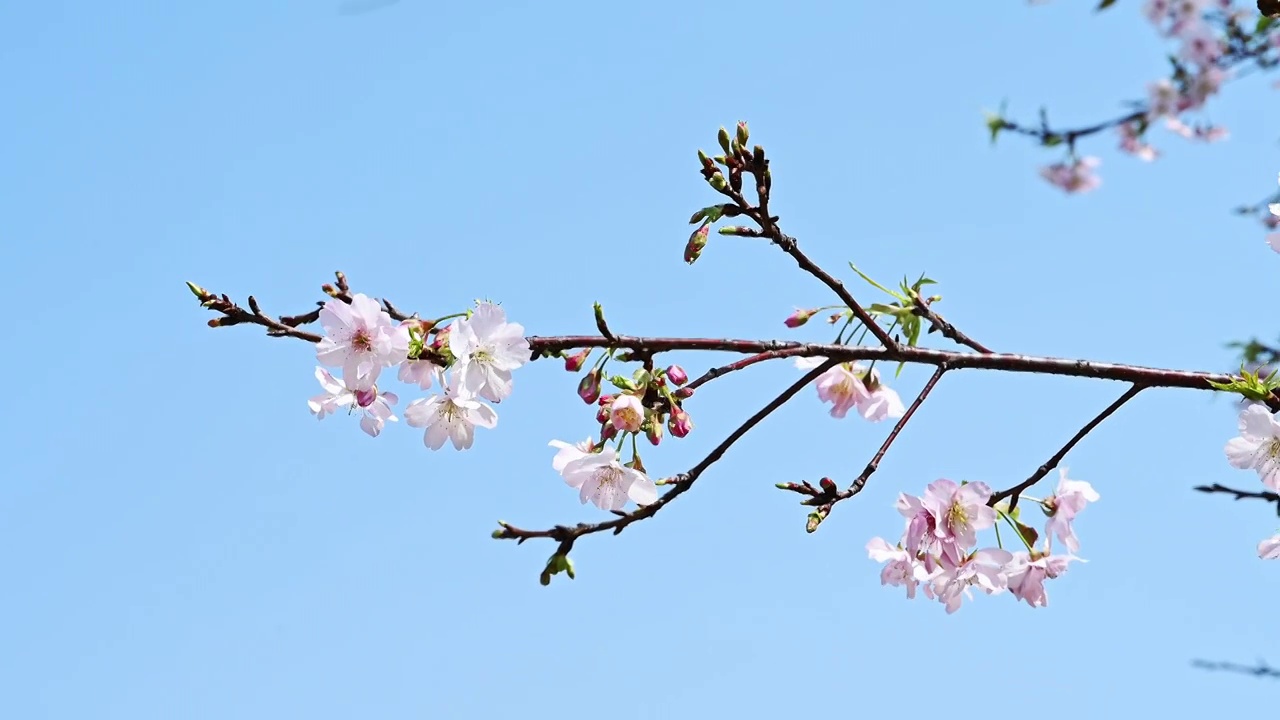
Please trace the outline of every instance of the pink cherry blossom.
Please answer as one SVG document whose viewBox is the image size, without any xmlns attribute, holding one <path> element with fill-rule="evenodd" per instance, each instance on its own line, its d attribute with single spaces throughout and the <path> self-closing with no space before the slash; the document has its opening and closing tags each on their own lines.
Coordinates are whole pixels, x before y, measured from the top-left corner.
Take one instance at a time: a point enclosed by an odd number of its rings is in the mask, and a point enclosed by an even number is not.
<svg viewBox="0 0 1280 720">
<path fill-rule="evenodd" d="M 936 532 L 937 526 L 937 518 L 924 504 L 921 498 L 901 492 L 895 505 L 901 515 L 907 519 L 903 540 L 907 552 L 912 554 L 923 553 L 930 556 L 940 545 Z"/>
<path fill-rule="evenodd" d="M 932 577 L 931 590 L 938 600 L 945 604 L 947 614 L 954 613 L 961 605 L 963 596 L 972 599 L 971 587 L 976 586 L 990 596 L 1007 589 L 1008 579 L 1003 569 L 1014 558 L 1011 552 L 996 548 L 985 548 L 960 559 L 953 559 L 944 554 L 941 559 L 941 570 Z"/>
<path fill-rule="evenodd" d="M 393 325 L 392 320 L 377 301 L 362 294 L 355 294 L 349 304 L 337 299 L 330 300 L 321 309 L 319 318 L 327 334 L 317 344 L 317 361 L 327 367 L 342 367 L 344 375 L 355 377 L 360 374 L 362 365 L 377 369 L 399 363 L 407 356 L 409 335 L 407 327 Z"/>
<path fill-rule="evenodd" d="M 424 429 L 424 445 L 433 450 L 440 450 L 448 439 L 456 450 L 466 450 L 473 446 L 475 427 L 494 428 L 498 422 L 497 413 L 490 407 L 482 403 L 458 384 L 455 377 L 454 383 L 446 385 L 444 394 L 416 400 L 410 403 L 405 412 L 406 421 L 411 426 Z"/>
<path fill-rule="evenodd" d="M 1079 550 L 1079 542 L 1071 524 L 1080 511 L 1090 502 L 1096 502 L 1101 498 L 1088 482 L 1068 479 L 1066 468 L 1059 468 L 1060 479 L 1055 493 L 1044 501 L 1043 505 L 1050 514 L 1045 529 L 1045 535 L 1050 539 L 1055 533 L 1072 553 Z"/>
<path fill-rule="evenodd" d="M 830 415 L 835 418 L 844 418 L 850 409 L 869 399 L 869 391 L 849 363 L 841 363 L 825 371 L 815 382 L 819 399 L 823 402 L 832 404 Z M 796 367 L 800 369 L 812 369 L 827 361 L 823 356 L 812 358 L 796 358 Z"/>
<path fill-rule="evenodd" d="M 965 551 L 977 544 L 976 531 L 991 527 L 996 519 L 996 511 L 985 504 L 993 491 L 984 483 L 978 482 L 961 485 L 947 479 L 939 479 L 928 486 L 920 504 L 934 517 L 935 524 L 934 535 L 941 546 L 944 556 L 958 563 Z"/>
<path fill-rule="evenodd" d="M 902 417 L 906 411 L 899 395 L 893 390 L 885 385 L 879 384 L 878 379 L 873 379 L 875 390 L 869 390 L 867 395 L 856 403 L 859 413 L 866 419 L 873 422 L 879 422 L 885 419 L 894 419 Z M 875 375 L 874 369 L 870 374 Z"/>
<path fill-rule="evenodd" d="M 1047 607 L 1048 596 L 1043 584 L 1046 579 L 1054 579 L 1066 572 L 1069 562 L 1073 560 L 1084 561 L 1073 555 L 1059 555 L 1035 553 L 1034 558 L 1031 553 L 1023 552 L 1014 553 L 1012 560 L 1003 569 L 1007 579 L 1007 587 L 1015 597 L 1033 607 Z"/>
<path fill-rule="evenodd" d="M 442 370 L 439 366 L 427 360 L 407 359 L 400 364 L 397 377 L 402 382 L 412 385 L 417 385 L 419 389 L 426 390 L 432 388 L 433 378 Z"/>
<path fill-rule="evenodd" d="M 307 401 L 311 412 L 321 419 L 343 407 L 363 411 L 360 425 L 363 431 L 373 437 L 378 437 L 387 421 L 398 421 L 390 407 L 398 402 L 398 397 L 393 393 L 380 393 L 375 384 L 379 374 L 378 367 L 362 366 L 364 371 L 352 381 L 345 374 L 341 383 L 323 368 L 317 366 L 315 375 L 325 392 Z"/>
<path fill-rule="evenodd" d="M 609 421 L 619 432 L 639 432 L 644 420 L 645 413 L 644 408 L 639 398 L 634 395 L 626 394 L 621 394 L 612 401 L 609 406 Z"/>
<path fill-rule="evenodd" d="M 875 537 L 865 546 L 871 560 L 886 564 L 881 573 L 881 585 L 905 586 L 908 599 L 914 599 L 918 586 L 923 582 L 928 582 L 930 575 L 925 569 L 908 551 L 896 546 L 892 546 L 883 538 Z"/>
<path fill-rule="evenodd" d="M 1091 191 L 1101 186 L 1101 180 L 1093 173 L 1093 169 L 1100 165 L 1100 160 L 1092 156 L 1087 156 L 1068 162 L 1058 163 L 1043 167 L 1040 171 L 1041 176 L 1051 184 L 1069 193 L 1082 193 Z"/>
<path fill-rule="evenodd" d="M 629 499 L 639 505 L 648 505 L 657 500 L 657 486 L 644 472 L 623 465 L 619 462 L 617 453 L 612 447 L 606 447 L 598 453 L 585 453 L 580 457 L 566 460 L 558 470 L 569 486 L 580 490 L 580 501 L 584 504 L 590 501 L 598 507 L 607 510 L 620 510 Z M 559 452 L 553 466 L 562 456 Z"/>
<path fill-rule="evenodd" d="M 1240 436 L 1229 440 L 1224 448 L 1229 464 L 1237 469 L 1253 469 L 1258 473 L 1263 483 L 1272 490 L 1280 491 L 1280 425 L 1265 405 L 1254 403 L 1243 409 L 1238 420 Z"/>
<path fill-rule="evenodd" d="M 1259 543 L 1257 550 L 1261 559 L 1280 559 L 1280 533 Z"/>
<path fill-rule="evenodd" d="M 1266 236 L 1266 241 L 1268 245 L 1274 252 L 1280 253 L 1280 233 L 1271 233 Z"/>
<path fill-rule="evenodd" d="M 1157 150 L 1143 140 L 1135 123 L 1124 123 L 1119 126 L 1118 130 L 1121 137 L 1120 149 L 1125 152 L 1147 162 L 1153 162 L 1159 155 Z"/>
<path fill-rule="evenodd" d="M 512 372 L 530 360 L 530 350 L 522 324 L 507 322 L 504 310 L 494 303 L 479 302 L 472 316 L 454 324 L 449 343 L 456 360 L 455 369 L 462 385 L 468 392 L 497 403 L 510 395 L 512 388 Z"/>
<path fill-rule="evenodd" d="M 553 459 L 552 466 L 559 474 L 568 463 L 582 458 L 593 452 L 595 448 L 595 441 L 589 437 L 575 444 L 571 444 L 557 440 L 550 441 L 549 445 L 560 450 Z"/>
<path fill-rule="evenodd" d="M 1191 23 L 1179 34 L 1183 43 L 1178 55 L 1188 61 L 1205 68 L 1212 66 L 1214 62 L 1220 58 L 1224 49 L 1224 45 L 1221 39 L 1213 29 L 1203 24 Z"/>
</svg>

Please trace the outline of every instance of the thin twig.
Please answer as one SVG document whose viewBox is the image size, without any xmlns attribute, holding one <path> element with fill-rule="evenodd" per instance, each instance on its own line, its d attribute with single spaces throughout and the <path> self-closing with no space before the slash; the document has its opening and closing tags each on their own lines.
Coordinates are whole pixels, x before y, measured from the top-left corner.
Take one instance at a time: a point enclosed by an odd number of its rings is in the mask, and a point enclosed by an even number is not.
<svg viewBox="0 0 1280 720">
<path fill-rule="evenodd" d="M 994 506 L 1006 497 L 1010 499 L 1009 513 L 1015 509 L 1021 493 L 1042 479 L 1060 463 L 1074 446 L 1078 443 L 1103 421 L 1147 387 L 1139 384 L 1134 384 L 1120 397 L 1086 424 L 1063 446 L 1047 461 L 1043 464 L 1026 480 L 1011 488 L 994 493 L 988 501 L 988 506 Z"/>
</svg>

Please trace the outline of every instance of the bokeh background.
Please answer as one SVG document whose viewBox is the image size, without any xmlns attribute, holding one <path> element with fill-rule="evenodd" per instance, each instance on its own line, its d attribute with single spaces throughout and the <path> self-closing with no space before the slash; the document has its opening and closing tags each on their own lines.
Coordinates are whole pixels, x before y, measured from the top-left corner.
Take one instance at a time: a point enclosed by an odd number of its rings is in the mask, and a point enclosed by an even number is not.
<svg viewBox="0 0 1280 720">
<path fill-rule="evenodd" d="M 551 471 L 549 440 L 585 438 L 594 422 L 558 361 L 524 367 L 498 424 L 467 452 L 430 452 L 404 423 L 371 440 L 346 416 L 315 422 L 304 402 L 318 391 L 311 348 L 248 328 L 212 329 L 182 282 L 260 300 L 270 313 L 304 312 L 339 268 L 357 289 L 434 316 L 494 297 L 533 335 L 591 332 L 591 302 L 602 301 L 616 330 L 630 334 L 830 339 L 825 324 L 789 332 L 780 321 L 796 307 L 828 303 L 826 290 L 762 242 L 715 237 L 694 268 L 680 260 L 690 212 L 716 200 L 697 174 L 696 148 L 714 148 L 716 127 L 745 119 L 773 157 L 775 210 L 811 256 L 837 272 L 850 260 L 886 283 L 924 272 L 941 281 L 941 311 L 975 337 L 1002 350 L 1208 370 L 1231 370 L 1230 340 L 1272 333 L 1276 263 L 1259 227 L 1229 211 L 1274 189 L 1280 108 L 1265 76 L 1246 77 L 1211 102 L 1209 118 L 1231 129 L 1230 142 L 1205 147 L 1153 130 L 1164 157 L 1152 166 L 1119 154 L 1109 133 L 1081 146 L 1102 158 L 1100 191 L 1067 197 L 1035 174 L 1059 155 L 1007 137 L 991 148 L 981 114 L 1008 98 L 1012 115 L 1031 120 L 1042 103 L 1063 126 L 1109 118 L 1165 71 L 1167 47 L 1127 0 L 1100 16 L 1084 3 L 534 3 L 142 2 L 49 2 L 0 5 L 0 216 L 6 416 L 0 506 L 0 713 L 5 718 L 676 718 L 1008 713 L 1038 717 L 1252 715 L 1271 707 L 1276 681 L 1194 669 L 1193 658 L 1246 662 L 1277 656 L 1277 567 L 1257 560 L 1254 546 L 1277 527 L 1273 507 L 1195 494 L 1192 485 L 1217 481 L 1260 490 L 1256 477 L 1227 467 L 1221 445 L 1236 433 L 1233 402 L 1194 391 L 1148 391 L 1073 451 L 1064 464 L 1103 494 L 1078 523 L 1087 562 L 1052 584 L 1046 610 L 983 596 L 954 615 L 881 585 L 865 541 L 901 532 L 892 499 L 942 476 L 1008 486 L 1025 477 L 1124 388 L 1107 382 L 961 371 L 945 378 L 862 495 L 806 536 L 804 510 L 774 482 L 856 475 L 890 427 L 828 417 L 811 390 L 772 417 L 676 504 L 619 536 L 587 537 L 574 550 L 578 579 L 536 582 L 552 545 L 490 540 L 497 518 L 530 527 L 601 518 Z M 695 433 L 644 455 L 656 475 L 683 470 L 798 373 L 782 362 L 711 383 L 690 404 Z M 929 372 L 909 367 L 894 384 L 909 401 Z M 695 374 L 723 357 L 676 357 Z M 859 298 L 876 295 L 845 272 Z"/>
</svg>

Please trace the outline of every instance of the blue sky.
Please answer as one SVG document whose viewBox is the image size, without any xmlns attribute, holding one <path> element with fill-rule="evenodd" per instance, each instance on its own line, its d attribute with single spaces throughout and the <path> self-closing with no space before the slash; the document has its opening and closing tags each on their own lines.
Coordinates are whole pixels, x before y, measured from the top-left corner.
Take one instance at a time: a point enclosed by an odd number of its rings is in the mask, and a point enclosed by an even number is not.
<svg viewBox="0 0 1280 720">
<path fill-rule="evenodd" d="M 429 452 L 403 423 L 373 441 L 343 416 L 316 423 L 304 401 L 317 392 L 311 348 L 242 328 L 213 331 L 181 283 L 189 279 L 284 314 L 306 310 L 337 268 L 359 289 L 434 316 L 492 296 L 534 335 L 590 332 L 592 301 L 601 301 L 619 333 L 827 339 L 826 326 L 787 332 L 780 322 L 794 307 L 828 303 L 824 289 L 765 244 L 716 238 L 694 268 L 680 261 L 690 212 L 715 200 L 696 173 L 695 149 L 714 147 L 716 127 L 745 119 L 773 157 L 775 210 L 810 255 L 833 270 L 850 260 L 886 282 L 924 271 L 941 281 L 942 311 L 978 339 L 1001 350 L 1201 369 L 1229 369 L 1226 341 L 1274 331 L 1272 255 L 1258 226 L 1228 213 L 1274 189 L 1280 109 L 1264 77 L 1245 79 L 1211 104 L 1210 117 L 1233 131 L 1226 144 L 1201 147 L 1156 130 L 1165 158 L 1150 166 L 1118 154 L 1110 135 L 1081 147 L 1103 158 L 1101 191 L 1067 198 L 1036 177 L 1035 166 L 1058 158 L 1014 139 L 989 147 L 980 114 L 1008 98 L 1012 114 L 1031 119 L 1042 102 L 1064 124 L 1107 118 L 1164 70 L 1162 45 L 1129 0 L 1096 17 L 1079 3 L 842 3 L 444 4 L 407 0 L 361 15 L 340 15 L 337 0 L 202 3 L 50 2 L 0 7 L 0 77 L 7 96 L 0 171 L 9 424 L 0 497 L 0 716 L 16 718 L 317 718 L 786 717 L 809 712 L 876 717 L 918 706 L 948 713 L 1026 711 L 1046 720 L 1102 713 L 1181 717 L 1256 713 L 1274 698 L 1272 681 L 1194 670 L 1190 660 L 1277 658 L 1277 566 L 1256 560 L 1254 545 L 1278 525 L 1271 508 L 1192 493 L 1200 482 L 1260 487 L 1222 458 L 1236 424 L 1229 400 L 1176 389 L 1144 393 L 1069 455 L 1066 465 L 1103 495 L 1078 524 L 1088 562 L 1052 584 L 1047 610 L 984 597 L 955 614 L 883 587 L 863 548 L 869 537 L 901 532 L 892 498 L 943 476 L 1007 486 L 1025 477 L 1124 387 L 1110 383 L 961 371 L 945 379 L 862 493 L 808 537 L 802 509 L 773 483 L 857 474 L 889 427 L 829 418 L 810 390 L 779 412 L 667 511 L 617 537 L 588 537 L 574 551 L 578 580 L 536 583 L 551 545 L 490 540 L 497 518 L 532 527 L 600 518 L 554 475 L 548 440 L 586 437 L 593 421 L 557 362 L 522 368 L 498 423 L 468 452 Z M 697 430 L 644 456 L 656 475 L 685 469 L 797 373 L 780 363 L 711 384 L 688 405 Z M 909 368 L 895 384 L 909 399 L 929 373 Z M 694 374 L 723 358 L 677 357 Z"/>
</svg>

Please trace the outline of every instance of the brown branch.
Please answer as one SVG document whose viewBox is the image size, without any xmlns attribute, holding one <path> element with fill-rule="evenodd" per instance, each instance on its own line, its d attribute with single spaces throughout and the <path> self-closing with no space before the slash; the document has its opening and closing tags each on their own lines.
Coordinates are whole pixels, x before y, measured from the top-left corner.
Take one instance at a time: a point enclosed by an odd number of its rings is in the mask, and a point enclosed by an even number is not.
<svg viewBox="0 0 1280 720">
<path fill-rule="evenodd" d="M 1015 509 L 1021 493 L 1042 479 L 1060 463 L 1070 450 L 1102 422 L 1147 387 L 1136 383 L 1122 395 L 1085 425 L 1060 449 L 1047 461 L 1043 464 L 1026 480 L 1011 488 L 994 493 L 986 504 L 992 507 L 1005 498 L 1010 498 L 1009 513 Z"/>
<path fill-rule="evenodd" d="M 1269 491 L 1249 491 L 1239 490 L 1216 483 L 1212 485 L 1203 485 L 1192 488 L 1200 492 L 1212 494 L 1228 494 L 1234 496 L 1234 500 L 1253 499 L 1259 499 L 1268 502 L 1277 503 L 1277 514 L 1280 515 L 1280 494 Z"/>
<path fill-rule="evenodd" d="M 800 356 L 804 354 L 804 348 L 792 348 L 792 349 L 768 351 L 759 353 L 743 359 L 721 366 L 709 369 L 701 376 L 689 382 L 685 387 L 691 390 L 695 390 L 702 385 L 723 375 L 743 369 L 757 363 L 773 359 Z"/>
<path fill-rule="evenodd" d="M 957 328 L 932 309 L 928 300 L 924 298 L 917 292 L 912 291 L 912 297 L 916 314 L 930 321 L 931 325 L 928 332 L 938 332 L 945 337 L 961 345 L 969 347 L 980 353 L 993 353 L 991 349 L 971 338 Z"/>
<path fill-rule="evenodd" d="M 570 349 L 592 347 L 612 347 L 657 353 L 682 350 L 735 352 L 753 354 L 775 351 L 791 351 L 792 356 L 811 357 L 821 356 L 842 361 L 871 360 L 940 366 L 945 363 L 950 370 L 979 369 L 1113 380 L 1140 384 L 1145 386 L 1213 390 L 1209 382 L 1229 383 L 1232 376 L 1220 373 L 1153 368 L 1135 365 L 1005 353 L 980 354 L 939 350 L 929 348 L 902 346 L 893 351 L 880 347 L 855 346 L 771 340 L 636 337 L 618 335 L 612 343 L 597 336 L 528 337 L 534 356 Z"/>
<path fill-rule="evenodd" d="M 813 532 L 828 515 L 836 503 L 848 499 L 861 492 L 870 477 L 878 468 L 879 464 L 891 446 L 948 368 L 945 363 L 939 366 L 913 402 L 906 410 L 861 474 L 844 490 L 838 491 L 834 483 L 828 478 L 823 478 L 817 489 L 806 481 L 801 483 L 779 483 L 776 487 L 810 496 L 809 500 L 801 501 L 802 505 L 818 507 L 816 511 L 809 516 L 809 522 L 806 527 L 809 532 Z"/>
<path fill-rule="evenodd" d="M 633 523 L 652 516 L 689 489 L 706 470 L 721 458 L 744 435 L 839 361 L 829 360 L 808 372 L 749 418 L 730 434 L 697 464 L 668 483 L 674 487 L 652 504 L 640 507 L 632 512 L 622 513 L 615 519 L 597 523 L 583 523 L 573 526 L 557 526 L 548 530 L 525 530 L 500 521 L 500 529 L 493 533 L 494 539 L 514 539 L 521 543 L 532 538 L 552 538 L 560 543 L 557 554 L 567 556 L 577 538 L 587 535 L 607 531 L 617 534 Z"/>
</svg>

